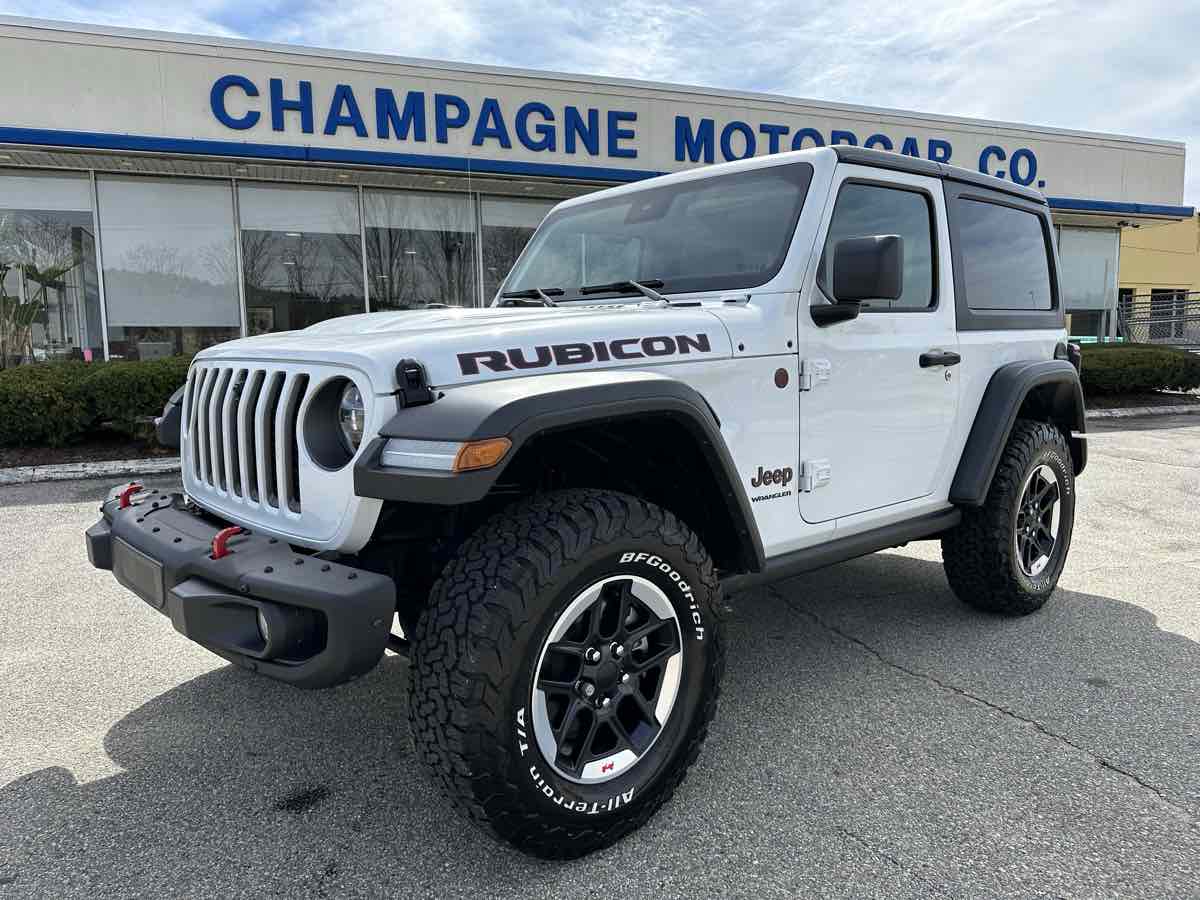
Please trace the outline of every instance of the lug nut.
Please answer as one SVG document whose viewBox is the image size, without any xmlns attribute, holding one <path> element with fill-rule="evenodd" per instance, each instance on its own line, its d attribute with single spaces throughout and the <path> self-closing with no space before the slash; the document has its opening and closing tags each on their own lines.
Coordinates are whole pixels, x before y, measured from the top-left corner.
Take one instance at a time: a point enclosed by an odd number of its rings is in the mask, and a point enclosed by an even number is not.
<svg viewBox="0 0 1200 900">
<path fill-rule="evenodd" d="M 586 682 L 581 682 L 580 688 L 585 697 L 591 698 L 595 693 L 596 689 L 594 684 L 584 681 Z"/>
<path fill-rule="evenodd" d="M 594 648 L 588 648 L 585 654 L 586 661 L 593 664 L 599 662 L 601 657 L 600 651 Z"/>
<path fill-rule="evenodd" d="M 602 700 L 601 707 L 607 708 L 611 703 L 611 698 L 606 697 Z"/>
<path fill-rule="evenodd" d="M 620 658 L 622 657 L 625 651 L 623 646 L 619 644 L 615 643 L 612 646 L 612 652 L 615 657 Z"/>
<path fill-rule="evenodd" d="M 628 673 L 623 673 L 621 677 L 621 682 L 626 684 L 629 680 L 629 676 L 630 677 Z"/>
</svg>

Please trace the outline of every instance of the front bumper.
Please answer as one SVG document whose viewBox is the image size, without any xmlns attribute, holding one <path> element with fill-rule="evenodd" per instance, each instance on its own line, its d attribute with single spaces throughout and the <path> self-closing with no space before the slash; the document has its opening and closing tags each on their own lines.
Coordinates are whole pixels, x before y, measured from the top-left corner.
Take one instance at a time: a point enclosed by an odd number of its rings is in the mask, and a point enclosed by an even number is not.
<svg viewBox="0 0 1200 900">
<path fill-rule="evenodd" d="M 395 589 L 389 577 L 295 552 L 283 541 L 245 531 L 228 541 L 229 555 L 212 559 L 212 538 L 228 524 L 185 502 L 182 494 L 145 492 L 134 497 L 132 504 L 121 510 L 116 487 L 101 508 L 102 518 L 85 531 L 89 559 L 96 568 L 112 571 L 117 580 L 171 620 L 177 631 L 238 665 L 301 687 L 327 687 L 358 677 L 371 669 L 381 657 L 390 632 L 395 606 Z"/>
</svg>

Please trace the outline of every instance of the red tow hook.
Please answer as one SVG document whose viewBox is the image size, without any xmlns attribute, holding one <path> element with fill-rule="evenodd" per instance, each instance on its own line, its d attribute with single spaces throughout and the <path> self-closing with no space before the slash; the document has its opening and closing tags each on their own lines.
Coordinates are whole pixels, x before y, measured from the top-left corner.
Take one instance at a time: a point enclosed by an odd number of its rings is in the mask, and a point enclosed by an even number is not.
<svg viewBox="0 0 1200 900">
<path fill-rule="evenodd" d="M 239 526 L 231 526 L 221 530 L 215 534 L 212 540 L 212 549 L 211 558 L 215 560 L 221 559 L 227 556 L 232 552 L 228 549 L 227 544 L 230 539 L 244 530 Z"/>
<path fill-rule="evenodd" d="M 119 509 L 124 509 L 129 507 L 132 503 L 132 496 L 144 489 L 141 483 L 132 482 L 122 489 L 118 495 Z"/>
</svg>

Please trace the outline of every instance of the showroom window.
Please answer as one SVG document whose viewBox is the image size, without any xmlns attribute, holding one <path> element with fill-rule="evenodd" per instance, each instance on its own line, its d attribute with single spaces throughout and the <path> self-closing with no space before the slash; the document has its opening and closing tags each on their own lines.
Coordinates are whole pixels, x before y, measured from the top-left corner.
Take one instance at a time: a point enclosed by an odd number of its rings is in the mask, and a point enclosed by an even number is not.
<svg viewBox="0 0 1200 900">
<path fill-rule="evenodd" d="M 221 182 L 141 178 L 100 177 L 97 183 L 110 354 L 112 358 L 143 359 L 194 353 L 207 346 L 239 336 L 241 330 L 231 185 Z"/>
<path fill-rule="evenodd" d="M 364 196 L 367 264 L 372 310 L 414 309 L 436 304 L 455 306 L 478 306 L 476 272 L 476 226 L 472 198 L 467 195 L 390 191 L 367 191 Z"/>
<path fill-rule="evenodd" d="M 483 302 L 490 304 L 504 279 L 538 226 L 550 210 L 556 205 L 556 201 L 483 197 L 481 203 L 483 276 Z"/>
<path fill-rule="evenodd" d="M 349 189 L 240 184 L 238 193 L 248 334 L 299 329 L 330 318 L 365 311 L 365 304 L 357 191 Z"/>
<path fill-rule="evenodd" d="M 85 175 L 53 175 L 37 173 L 0 173 L 0 368 L 25 361 L 56 359 L 100 359 L 104 356 L 90 179 Z"/>
</svg>

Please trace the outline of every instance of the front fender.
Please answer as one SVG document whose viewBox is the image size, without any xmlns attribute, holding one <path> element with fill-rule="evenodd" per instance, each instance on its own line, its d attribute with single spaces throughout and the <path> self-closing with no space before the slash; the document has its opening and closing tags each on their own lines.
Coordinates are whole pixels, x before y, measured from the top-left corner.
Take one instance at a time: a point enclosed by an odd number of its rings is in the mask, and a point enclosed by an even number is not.
<svg viewBox="0 0 1200 900">
<path fill-rule="evenodd" d="M 656 373 L 622 370 L 553 374 L 476 383 L 448 390 L 433 403 L 403 409 L 380 430 L 379 436 L 363 451 L 355 467 L 355 486 L 358 496 L 441 505 L 457 505 L 475 502 L 485 497 L 526 442 L 538 435 L 575 426 L 651 416 L 668 416 L 686 428 L 707 462 L 742 544 L 741 555 L 746 568 L 755 572 L 763 566 L 764 553 L 756 525 L 731 456 L 719 430 L 719 421 L 701 394 L 681 381 Z M 500 463 L 489 469 L 458 473 L 382 466 L 380 457 L 388 438 L 450 442 L 466 442 L 506 436 L 514 446 Z"/>
</svg>

